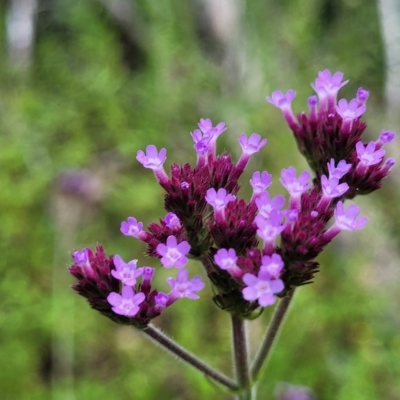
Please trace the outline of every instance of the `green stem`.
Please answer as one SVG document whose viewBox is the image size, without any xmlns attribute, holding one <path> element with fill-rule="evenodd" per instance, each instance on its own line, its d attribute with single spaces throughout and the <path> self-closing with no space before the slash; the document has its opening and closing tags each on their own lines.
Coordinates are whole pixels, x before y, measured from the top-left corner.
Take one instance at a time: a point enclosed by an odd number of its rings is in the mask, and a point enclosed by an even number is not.
<svg viewBox="0 0 400 400">
<path fill-rule="evenodd" d="M 257 353 L 251 369 L 251 375 L 254 381 L 257 381 L 258 376 L 270 353 L 270 351 L 277 337 L 292 299 L 295 290 L 293 287 L 288 293 L 280 302 L 276 309 L 269 326 L 264 339 L 258 352 Z"/>
<path fill-rule="evenodd" d="M 241 400 L 251 400 L 251 381 L 249 365 L 248 348 L 245 321 L 242 317 L 236 314 L 231 314 L 232 332 L 233 354 L 236 378 L 240 387 L 243 391 L 236 397 Z"/>
<path fill-rule="evenodd" d="M 232 391 L 237 391 L 239 388 L 237 384 L 230 378 L 205 363 L 182 347 L 153 325 L 149 325 L 141 331 L 168 352 L 173 354 L 180 360 L 186 363 L 204 374 L 211 379 Z"/>
</svg>

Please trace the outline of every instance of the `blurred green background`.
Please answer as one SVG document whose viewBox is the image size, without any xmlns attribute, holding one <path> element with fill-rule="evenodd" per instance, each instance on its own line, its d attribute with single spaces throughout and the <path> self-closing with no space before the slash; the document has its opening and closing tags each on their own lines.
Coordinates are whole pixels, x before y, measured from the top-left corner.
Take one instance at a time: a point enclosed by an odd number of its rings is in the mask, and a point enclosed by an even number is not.
<svg viewBox="0 0 400 400">
<path fill-rule="evenodd" d="M 399 129 L 398 109 L 385 86 L 400 65 L 387 66 L 391 50 L 385 15 L 396 16 L 383 3 L 370 0 L 267 0 L 261 1 L 207 0 L 79 0 L 11 0 L 1 3 L 0 50 L 0 249 L 0 400 L 29 399 L 85 400 L 222 399 L 230 398 L 196 372 L 187 369 L 130 328 L 117 325 L 97 314 L 69 288 L 73 281 L 67 271 L 72 251 L 101 242 L 108 253 L 145 262 L 143 245 L 119 232 L 120 222 L 131 215 L 147 224 L 164 216 L 162 190 L 156 184 L 151 171 L 143 169 L 135 159 L 137 150 L 151 143 L 168 148 L 168 162 L 195 162 L 190 134 L 201 117 L 227 123 L 228 131 L 219 139 L 219 150 L 229 149 L 236 158 L 239 154 L 238 134 L 256 132 L 269 139 L 266 148 L 256 155 L 242 180 L 244 197 L 250 194 L 248 180 L 254 170 L 266 169 L 274 175 L 273 193 L 284 193 L 278 182 L 279 171 L 287 166 L 306 167 L 278 110 L 264 101 L 275 89 L 296 89 L 295 111 L 305 110 L 311 83 L 319 70 L 343 71 L 350 82 L 341 92 L 341 97 L 352 98 L 360 85 L 372 92 L 368 103 L 366 140 L 374 140 L 382 129 Z M 320 400 L 400 400 L 400 338 L 398 249 L 400 234 L 397 223 L 400 219 L 397 169 L 381 191 L 356 201 L 371 220 L 365 231 L 341 234 L 320 257 L 321 269 L 314 284 L 300 289 L 259 388 L 260 399 L 271 398 L 276 383 L 281 382 L 310 386 Z M 230 318 L 212 304 L 209 286 L 196 303 L 186 300 L 177 303 L 156 320 L 155 324 L 213 365 L 230 374 Z M 262 317 L 249 325 L 253 352 L 264 332 L 271 310 L 267 310 Z M 192 264 L 193 274 L 201 273 L 200 266 Z M 398 142 L 388 151 L 394 156 Z M 167 290 L 161 278 L 158 288 Z"/>
</svg>

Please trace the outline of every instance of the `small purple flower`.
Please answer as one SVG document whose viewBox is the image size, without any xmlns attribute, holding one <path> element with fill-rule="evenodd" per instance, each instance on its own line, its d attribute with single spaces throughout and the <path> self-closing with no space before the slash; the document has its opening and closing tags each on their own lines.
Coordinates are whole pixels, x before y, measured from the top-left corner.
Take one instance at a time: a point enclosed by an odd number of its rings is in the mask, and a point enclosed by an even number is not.
<svg viewBox="0 0 400 400">
<path fill-rule="evenodd" d="M 339 89 L 345 85 L 348 81 L 342 82 L 343 76 L 343 72 L 337 72 L 332 75 L 328 69 L 323 70 L 325 71 L 320 71 L 314 83 L 311 84 L 312 88 L 316 91 L 319 99 L 319 113 L 326 113 L 324 112 L 333 113 L 335 110 L 336 100 Z"/>
<path fill-rule="evenodd" d="M 357 99 L 353 99 L 348 103 L 346 99 L 340 99 L 336 108 L 337 112 L 343 120 L 354 120 L 358 118 L 363 114 L 365 113 L 366 109 L 366 108 L 365 104 L 359 105 L 359 103 Z"/>
<path fill-rule="evenodd" d="M 181 228 L 181 226 L 182 226 L 178 217 L 175 213 L 171 212 L 170 212 L 164 217 L 164 221 L 167 227 L 173 230 L 177 230 Z"/>
<path fill-rule="evenodd" d="M 310 96 L 308 99 L 309 117 L 310 121 L 315 123 L 317 120 L 317 111 L 318 97 L 314 95 L 315 96 Z"/>
<path fill-rule="evenodd" d="M 273 210 L 270 214 L 268 221 L 258 214 L 255 218 L 255 222 L 257 226 L 257 234 L 264 242 L 264 249 L 269 250 L 272 246 L 277 236 L 281 234 L 281 233 L 285 227 L 285 224 L 282 224 L 282 215 L 278 210 Z"/>
<path fill-rule="evenodd" d="M 75 251 L 73 254 L 73 258 L 76 264 L 82 267 L 90 267 L 89 252 L 88 248 L 85 248 L 79 251 Z"/>
<path fill-rule="evenodd" d="M 185 181 L 181 183 L 181 188 L 185 190 L 187 190 L 190 186 L 188 182 Z"/>
<path fill-rule="evenodd" d="M 272 179 L 272 175 L 270 174 L 266 171 L 260 172 L 261 171 L 257 171 L 255 172 L 254 172 L 251 179 L 250 178 L 250 183 L 253 189 L 253 196 L 257 194 L 259 194 L 265 191 L 271 184 Z"/>
<path fill-rule="evenodd" d="M 369 91 L 366 90 L 361 87 L 357 90 L 356 100 L 357 98 L 359 105 L 360 105 L 364 104 L 369 97 Z"/>
<path fill-rule="evenodd" d="M 85 248 L 79 251 L 75 251 L 72 256 L 75 262 L 80 268 L 81 273 L 86 277 L 93 278 L 93 280 L 96 276 L 96 274 L 93 269 L 90 262 L 89 253 L 89 248 Z"/>
<path fill-rule="evenodd" d="M 284 264 L 282 258 L 279 254 L 274 253 L 270 256 L 263 256 L 262 259 L 262 264 L 260 268 L 262 270 L 267 271 L 272 279 L 279 279 L 282 273 L 284 266 Z"/>
<path fill-rule="evenodd" d="M 138 313 L 139 309 L 139 305 L 145 300 L 145 296 L 142 292 L 135 294 L 131 286 L 125 286 L 122 290 L 122 295 L 115 292 L 111 292 L 107 297 L 107 301 L 113 306 L 112 309 L 114 313 L 130 317 L 134 317 Z"/>
<path fill-rule="evenodd" d="M 332 75 L 328 68 L 323 71 L 318 72 L 318 76 L 313 84 L 311 84 L 312 88 L 316 91 L 316 93 L 320 96 L 322 90 L 322 95 L 336 95 L 340 88 L 347 84 L 349 80 L 342 82 L 343 76 L 343 72 L 337 72 Z"/>
<path fill-rule="evenodd" d="M 337 178 L 332 178 L 328 179 L 325 175 L 322 175 L 321 180 L 321 185 L 324 197 L 330 199 L 341 196 L 349 189 L 349 185 L 347 183 L 343 183 L 339 184 L 339 179 Z"/>
<path fill-rule="evenodd" d="M 252 133 L 248 139 L 245 133 L 240 136 L 239 143 L 241 146 L 244 154 L 248 155 L 248 156 L 259 151 L 260 149 L 266 145 L 267 141 L 267 139 L 262 139 L 261 141 L 261 136 L 255 133 Z"/>
<path fill-rule="evenodd" d="M 136 283 L 136 278 L 142 274 L 144 268 L 137 268 L 137 260 L 132 260 L 127 263 L 125 263 L 121 257 L 116 254 L 113 259 L 116 270 L 110 270 L 113 277 L 121 281 L 124 285 L 129 286 L 134 286 Z"/>
<path fill-rule="evenodd" d="M 214 256 L 214 260 L 217 265 L 223 270 L 228 271 L 233 277 L 240 278 L 243 276 L 243 271 L 237 266 L 237 262 L 238 258 L 234 249 L 219 249 Z"/>
<path fill-rule="evenodd" d="M 162 292 L 159 292 L 154 298 L 155 306 L 155 310 L 158 312 L 160 312 L 165 309 L 168 305 L 169 296 L 166 294 Z"/>
<path fill-rule="evenodd" d="M 142 150 L 138 150 L 136 159 L 146 168 L 149 168 L 153 170 L 157 170 L 161 169 L 166 159 L 166 149 L 162 148 L 159 153 L 155 145 L 147 145 L 145 154 Z"/>
<path fill-rule="evenodd" d="M 381 168 L 381 173 L 383 173 L 383 176 L 386 176 L 394 165 L 395 165 L 395 161 L 394 158 L 390 157 L 386 159 L 382 167 Z"/>
<path fill-rule="evenodd" d="M 281 292 L 284 288 L 283 282 L 279 279 L 271 280 L 270 273 L 267 271 L 261 269 L 259 272 L 257 277 L 250 273 L 246 273 L 243 277 L 243 281 L 247 286 L 242 291 L 243 296 L 245 300 L 251 301 L 258 300 L 258 302 L 261 307 L 265 307 L 271 305 L 275 302 L 275 298 L 274 294 Z"/>
<path fill-rule="evenodd" d="M 138 237 L 142 231 L 143 225 L 143 223 L 137 221 L 136 218 L 132 217 L 128 217 L 127 221 L 123 221 L 121 224 L 120 230 L 125 236 L 129 236 Z"/>
<path fill-rule="evenodd" d="M 279 108 L 283 111 L 286 109 L 291 107 L 291 104 L 297 93 L 292 90 L 288 90 L 287 94 L 283 94 L 283 92 L 279 90 L 277 90 L 272 93 L 271 97 L 267 96 L 266 99 L 268 102 L 274 105 Z"/>
<path fill-rule="evenodd" d="M 345 160 L 340 160 L 337 166 L 335 168 L 335 161 L 332 157 L 330 161 L 328 164 L 329 178 L 334 178 L 341 179 L 350 169 L 352 165 L 351 164 L 347 164 Z"/>
<path fill-rule="evenodd" d="M 216 125 L 216 127 L 212 127 L 212 121 L 209 119 L 203 119 L 201 118 L 199 124 L 198 122 L 198 126 L 203 133 L 212 136 L 210 137 L 215 137 L 220 135 L 220 134 L 226 130 L 225 123 L 221 122 Z M 211 129 L 212 130 L 211 135 L 210 134 Z"/>
<path fill-rule="evenodd" d="M 227 193 L 226 189 L 222 188 L 218 189 L 218 193 L 214 188 L 211 188 L 207 190 L 205 199 L 209 205 L 210 204 L 215 210 L 220 210 L 224 209 L 229 202 L 234 201 L 236 197 L 235 196 L 231 194 L 227 194 Z"/>
<path fill-rule="evenodd" d="M 281 176 L 280 181 L 283 186 L 287 189 L 292 199 L 296 199 L 300 198 L 301 194 L 307 191 L 310 187 L 310 183 L 309 181 L 311 176 L 310 172 L 306 170 L 301 173 L 297 179 L 296 175 L 296 171 L 294 167 L 291 166 L 287 169 L 283 169 L 281 172 Z"/>
<path fill-rule="evenodd" d="M 378 139 L 375 143 L 376 143 L 376 148 L 377 150 L 381 148 L 384 144 L 389 143 L 394 140 L 394 139 L 396 135 L 394 132 L 390 131 L 382 131 Z"/>
<path fill-rule="evenodd" d="M 370 166 L 375 165 L 381 162 L 385 154 L 385 149 L 380 149 L 376 150 L 376 144 L 372 141 L 368 143 L 365 148 L 363 144 L 360 140 L 356 145 L 356 152 L 361 164 L 364 166 Z"/>
<path fill-rule="evenodd" d="M 177 279 L 171 277 L 166 279 L 168 283 L 171 287 L 172 291 L 170 295 L 174 301 L 178 298 L 186 297 L 190 299 L 197 299 L 200 297 L 195 293 L 203 289 L 205 285 L 202 281 L 201 276 L 196 276 L 190 280 L 188 280 L 188 271 L 185 269 L 183 269 L 178 272 Z M 171 299 L 168 301 L 171 302 Z"/>
<path fill-rule="evenodd" d="M 161 243 L 157 245 L 157 249 L 158 254 L 162 256 L 161 262 L 164 267 L 169 268 L 174 266 L 180 268 L 187 264 L 188 260 L 186 256 L 190 250 L 190 246 L 187 241 L 183 241 L 178 244 L 176 236 L 168 236 L 166 244 Z"/>
<path fill-rule="evenodd" d="M 285 95 L 282 91 L 278 90 L 272 93 L 271 97 L 266 97 L 266 100 L 270 103 L 281 109 L 281 110 L 286 121 L 291 129 L 296 129 L 297 124 L 294 116 L 292 111 L 291 104 L 296 94 L 293 90 L 289 90 Z"/>
<path fill-rule="evenodd" d="M 234 249 L 219 249 L 214 256 L 214 260 L 215 262 L 220 268 L 224 270 L 228 270 L 235 266 L 237 262 L 238 258 Z"/>
<path fill-rule="evenodd" d="M 270 196 L 268 192 L 263 192 L 255 201 L 260 215 L 266 219 L 269 219 L 269 216 L 272 211 L 273 210 L 277 210 L 279 211 L 283 206 L 285 202 L 285 198 L 281 195 L 277 195 L 272 199 L 270 199 Z"/>
<path fill-rule="evenodd" d="M 350 205 L 346 211 L 344 208 L 343 201 L 339 201 L 337 205 L 334 213 L 336 220 L 335 225 L 342 230 L 355 230 L 364 228 L 368 221 L 368 217 L 362 217 L 358 219 L 357 218 L 360 212 L 360 208 L 354 204 Z"/>
<path fill-rule="evenodd" d="M 143 267 L 142 277 L 143 281 L 150 282 L 151 282 L 152 279 L 154 275 L 155 271 L 155 269 L 151 267 L 145 266 L 147 267 Z"/>
</svg>

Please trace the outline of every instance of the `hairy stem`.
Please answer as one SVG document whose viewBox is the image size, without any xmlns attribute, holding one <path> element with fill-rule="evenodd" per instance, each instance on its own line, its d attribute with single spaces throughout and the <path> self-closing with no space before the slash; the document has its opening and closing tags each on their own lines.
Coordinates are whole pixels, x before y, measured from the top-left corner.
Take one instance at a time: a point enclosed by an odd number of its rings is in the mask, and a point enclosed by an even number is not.
<svg viewBox="0 0 400 400">
<path fill-rule="evenodd" d="M 245 321 L 243 318 L 236 314 L 231 314 L 232 329 L 232 333 L 233 355 L 236 378 L 240 387 L 244 390 L 238 395 L 238 399 L 243 400 L 251 400 L 251 381 L 249 365 L 248 348 Z"/>
<path fill-rule="evenodd" d="M 294 294 L 294 287 L 288 293 L 280 302 L 275 311 L 263 341 L 260 348 L 257 353 L 251 369 L 251 375 L 254 381 L 256 381 L 261 370 L 267 359 L 269 355 L 273 345 L 277 337 L 285 317 Z"/>
<path fill-rule="evenodd" d="M 237 384 L 230 378 L 205 363 L 182 347 L 153 325 L 148 325 L 142 332 L 163 348 L 163 349 L 177 357 L 180 360 L 186 363 L 204 374 L 211 379 L 232 391 L 237 391 L 239 388 Z"/>
</svg>

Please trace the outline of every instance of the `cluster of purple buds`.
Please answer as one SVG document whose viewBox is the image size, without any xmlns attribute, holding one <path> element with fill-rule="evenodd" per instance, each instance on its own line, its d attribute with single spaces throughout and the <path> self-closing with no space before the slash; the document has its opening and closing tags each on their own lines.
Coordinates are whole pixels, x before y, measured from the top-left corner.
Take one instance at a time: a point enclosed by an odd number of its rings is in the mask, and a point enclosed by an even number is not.
<svg viewBox="0 0 400 400">
<path fill-rule="evenodd" d="M 250 181 L 254 193 L 248 202 L 238 197 L 239 187 L 238 180 L 248 164 L 251 155 L 261 150 L 268 142 L 257 134 L 240 136 L 241 156 L 235 164 L 228 153 L 217 155 L 216 146 L 217 137 L 227 129 L 222 121 L 214 127 L 210 119 L 201 119 L 197 129 L 191 133 L 197 157 L 196 166 L 172 164 L 169 176 L 165 171 L 166 149 L 159 150 L 153 145 L 147 146 L 146 151 L 138 151 L 137 160 L 146 168 L 152 169 L 158 182 L 165 191 L 164 204 L 167 214 L 158 223 L 152 222 L 144 231 L 142 223 L 132 216 L 120 224 L 123 235 L 135 237 L 146 244 L 148 256 L 158 258 L 163 267 L 178 269 L 177 277 L 166 279 L 171 289 L 169 293 L 158 292 L 150 286 L 155 269 L 148 267 L 138 268 L 136 259 L 125 263 L 120 256 L 106 257 L 101 247 L 94 253 L 87 249 L 73 253 L 75 262 L 70 272 L 80 280 L 73 288 L 87 298 L 93 307 L 114 320 L 142 327 L 179 298 L 196 299 L 204 284 L 200 276 L 189 279 L 189 270 L 184 268 L 190 259 L 199 260 L 214 288 L 214 302 L 219 308 L 248 317 L 274 303 L 277 297 L 283 297 L 291 288 L 311 282 L 320 265 L 314 259 L 332 239 L 343 230 L 363 229 L 368 220 L 364 217 L 358 218 L 360 210 L 354 203 L 346 208 L 343 201 L 378 189 L 395 161 L 390 158 L 384 160 L 382 145 L 393 140 L 395 134 L 385 130 L 375 142 L 363 143 L 360 138 L 367 125 L 360 121 L 369 93 L 360 87 L 357 97 L 349 102 L 343 99 L 337 103 L 337 91 L 348 82 L 342 82 L 342 73 L 332 74 L 327 70 L 320 72 L 312 87 L 319 95 L 308 98 L 309 112 L 293 116 L 291 103 L 296 94 L 291 90 L 285 95 L 278 90 L 266 99 L 281 109 L 302 153 L 316 175 L 312 181 L 310 171 L 297 172 L 293 166 L 282 170 L 280 181 L 289 194 L 288 206 L 282 194 L 271 198 L 267 190 L 273 178 L 267 171 L 255 171 Z"/>
</svg>

